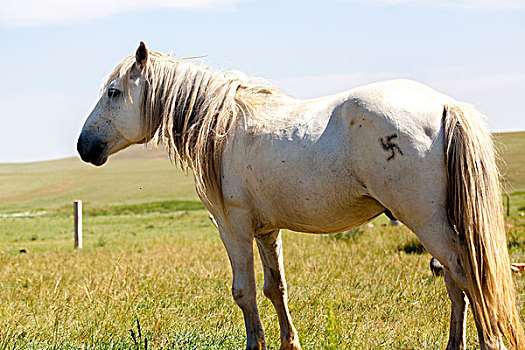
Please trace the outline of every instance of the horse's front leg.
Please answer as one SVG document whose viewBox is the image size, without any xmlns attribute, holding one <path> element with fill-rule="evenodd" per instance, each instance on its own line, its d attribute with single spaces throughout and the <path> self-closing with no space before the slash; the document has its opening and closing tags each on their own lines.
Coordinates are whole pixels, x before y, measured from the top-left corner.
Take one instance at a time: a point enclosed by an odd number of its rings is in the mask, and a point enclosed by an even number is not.
<svg viewBox="0 0 525 350">
<path fill-rule="evenodd" d="M 293 324 L 288 308 L 287 301 L 287 287 L 285 278 L 282 247 L 281 231 L 274 231 L 264 235 L 256 236 L 256 240 L 260 254 L 264 270 L 264 278 L 265 278 L 263 290 L 265 295 L 273 304 L 277 313 L 280 328 L 281 350 L 301 350 L 296 329 Z"/>
<path fill-rule="evenodd" d="M 251 222 L 236 219 L 235 222 L 231 222 L 231 230 L 219 220 L 219 228 L 221 239 L 227 251 L 231 263 L 233 276 L 232 291 L 233 298 L 242 311 L 244 318 L 247 337 L 246 350 L 266 350 L 266 345 L 263 330 L 258 311 L 256 299 L 256 287 L 254 273 L 253 248 L 253 235 L 251 227 Z"/>
</svg>

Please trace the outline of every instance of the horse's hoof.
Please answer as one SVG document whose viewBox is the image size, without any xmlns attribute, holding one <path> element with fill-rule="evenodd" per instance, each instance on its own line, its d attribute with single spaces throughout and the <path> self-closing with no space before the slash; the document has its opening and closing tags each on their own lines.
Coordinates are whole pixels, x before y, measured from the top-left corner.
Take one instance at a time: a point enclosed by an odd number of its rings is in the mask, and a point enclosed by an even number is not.
<svg viewBox="0 0 525 350">
<path fill-rule="evenodd" d="M 280 350 L 302 350 L 300 345 L 299 342 L 295 341 L 296 342 L 290 342 L 286 344 L 282 344 L 280 348 Z"/>
<path fill-rule="evenodd" d="M 279 349 L 280 350 L 302 350 L 298 339 L 296 331 L 294 331 L 288 338 L 282 339 L 281 340 L 281 345 Z"/>
</svg>

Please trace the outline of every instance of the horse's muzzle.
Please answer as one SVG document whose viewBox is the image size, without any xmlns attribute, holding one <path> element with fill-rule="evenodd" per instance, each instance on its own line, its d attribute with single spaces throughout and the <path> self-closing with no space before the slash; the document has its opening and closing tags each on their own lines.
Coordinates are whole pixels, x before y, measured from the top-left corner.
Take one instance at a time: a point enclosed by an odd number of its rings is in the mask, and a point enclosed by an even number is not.
<svg viewBox="0 0 525 350">
<path fill-rule="evenodd" d="M 80 136 L 77 143 L 77 150 L 81 158 L 84 162 L 91 163 L 94 165 L 99 166 L 103 165 L 107 160 L 107 144 L 103 142 L 97 137 L 91 137 L 87 134 L 83 132 Z"/>
</svg>

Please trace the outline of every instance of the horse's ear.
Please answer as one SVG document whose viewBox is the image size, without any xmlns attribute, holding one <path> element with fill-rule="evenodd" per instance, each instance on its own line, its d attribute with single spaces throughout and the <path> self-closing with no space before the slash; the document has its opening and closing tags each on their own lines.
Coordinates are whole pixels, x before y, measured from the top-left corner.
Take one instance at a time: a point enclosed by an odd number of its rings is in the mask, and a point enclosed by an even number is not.
<svg viewBox="0 0 525 350">
<path fill-rule="evenodd" d="M 145 68 L 148 60 L 148 50 L 144 42 L 141 41 L 138 48 L 136 52 L 136 61 L 137 63 L 142 69 Z"/>
</svg>

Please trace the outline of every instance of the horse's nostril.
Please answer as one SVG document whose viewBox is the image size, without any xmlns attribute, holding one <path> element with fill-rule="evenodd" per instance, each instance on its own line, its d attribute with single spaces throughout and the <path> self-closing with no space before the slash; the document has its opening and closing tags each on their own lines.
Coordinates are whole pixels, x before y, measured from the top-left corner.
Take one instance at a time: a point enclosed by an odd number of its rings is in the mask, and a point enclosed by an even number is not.
<svg viewBox="0 0 525 350">
<path fill-rule="evenodd" d="M 90 161 L 87 150 L 85 138 L 84 136 L 83 138 L 83 134 L 81 134 L 77 142 L 77 151 L 83 161 L 88 162 Z"/>
</svg>

